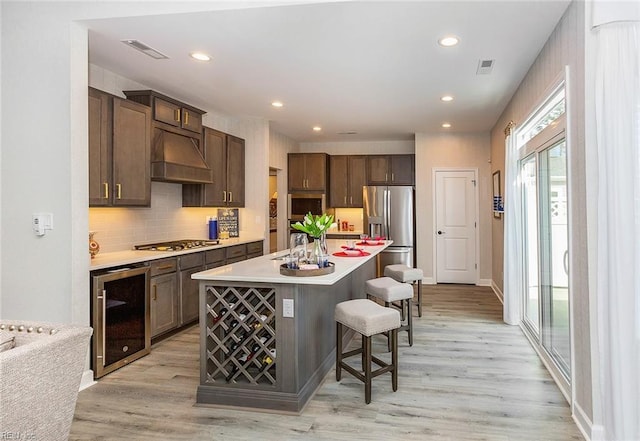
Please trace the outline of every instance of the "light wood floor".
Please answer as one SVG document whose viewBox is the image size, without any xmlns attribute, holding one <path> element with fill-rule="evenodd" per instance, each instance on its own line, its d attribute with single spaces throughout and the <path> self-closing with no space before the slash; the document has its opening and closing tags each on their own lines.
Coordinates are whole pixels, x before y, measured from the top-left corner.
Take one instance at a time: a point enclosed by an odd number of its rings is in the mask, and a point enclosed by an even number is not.
<svg viewBox="0 0 640 441">
<path fill-rule="evenodd" d="M 372 403 L 365 406 L 363 385 L 345 372 L 340 383 L 335 381 L 335 371 L 330 371 L 321 387 L 300 416 L 294 416 L 194 406 L 199 374 L 197 327 L 152 347 L 152 354 L 101 379 L 97 385 L 80 392 L 70 438 L 74 440 L 405 440 L 456 440 L 525 441 L 583 440 L 570 415 L 569 406 L 519 329 L 504 324 L 501 319 L 502 306 L 490 289 L 472 286 L 438 285 L 424 287 L 424 316 L 414 321 L 414 347 L 408 346 L 405 332 L 399 335 L 399 390 L 393 394 L 389 373 L 373 379 Z M 382 351 L 387 344 L 381 337 L 373 349 Z"/>
</svg>

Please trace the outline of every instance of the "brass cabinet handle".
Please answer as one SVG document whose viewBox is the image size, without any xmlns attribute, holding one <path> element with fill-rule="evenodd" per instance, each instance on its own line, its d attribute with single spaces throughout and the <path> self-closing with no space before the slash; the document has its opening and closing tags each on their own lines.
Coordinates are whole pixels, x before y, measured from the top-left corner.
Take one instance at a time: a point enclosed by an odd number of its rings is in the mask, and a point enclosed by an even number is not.
<svg viewBox="0 0 640 441">
<path fill-rule="evenodd" d="M 233 202 L 232 192 L 229 192 L 229 202 Z"/>
<path fill-rule="evenodd" d="M 345 196 L 344 198 L 344 202 L 346 205 L 347 201 L 347 196 Z"/>
<path fill-rule="evenodd" d="M 180 122 L 181 120 L 180 111 L 181 113 L 180 109 L 176 109 L 174 113 L 175 115 L 174 117 L 175 121 Z"/>
<path fill-rule="evenodd" d="M 157 300 L 157 285 L 154 285 L 153 288 L 153 293 L 152 298 L 153 300 Z"/>
<path fill-rule="evenodd" d="M 388 179 L 388 173 L 385 173 L 385 181 L 389 180 Z"/>
<path fill-rule="evenodd" d="M 104 182 L 103 185 L 104 190 L 104 194 L 103 198 L 106 199 L 110 198 L 109 197 L 109 189 L 108 182 Z"/>
<path fill-rule="evenodd" d="M 350 198 L 350 204 L 353 204 L 353 199 L 351 195 Z"/>
<path fill-rule="evenodd" d="M 394 177 L 394 173 L 392 173 L 391 176 L 391 181 L 394 182 L 395 181 Z"/>
<path fill-rule="evenodd" d="M 121 195 L 121 184 L 117 183 L 119 184 L 116 184 L 117 195 L 117 199 L 121 199 L 122 198 Z"/>
<path fill-rule="evenodd" d="M 160 270 L 171 269 L 175 267 L 172 265 L 163 265 L 165 266 L 160 266 L 155 269 Z"/>
<path fill-rule="evenodd" d="M 223 190 L 223 202 L 227 202 L 227 192 Z"/>
<path fill-rule="evenodd" d="M 185 120 L 184 123 L 186 125 L 190 124 L 189 123 L 189 112 L 185 110 L 184 113 Z"/>
</svg>

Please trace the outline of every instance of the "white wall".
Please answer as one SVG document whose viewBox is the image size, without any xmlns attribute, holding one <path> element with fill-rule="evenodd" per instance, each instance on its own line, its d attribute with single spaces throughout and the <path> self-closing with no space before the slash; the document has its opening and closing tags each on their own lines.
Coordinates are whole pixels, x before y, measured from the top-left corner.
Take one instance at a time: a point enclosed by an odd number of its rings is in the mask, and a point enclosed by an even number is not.
<svg viewBox="0 0 640 441">
<path fill-rule="evenodd" d="M 97 2 L 1 2 L 1 108 L 13 110 L 1 114 L 1 142 L 0 187 L 2 239 L 0 246 L 0 301 L 2 317 L 18 320 L 44 320 L 57 322 L 89 324 L 89 258 L 87 250 L 88 214 L 87 203 L 87 102 L 88 70 L 87 29 L 76 20 L 121 16 L 148 15 L 228 8 L 234 6 L 220 2 L 110 2 L 105 4 Z M 266 148 L 268 141 L 268 124 L 264 121 L 233 121 L 227 131 L 247 139 L 247 173 L 254 188 L 267 182 L 268 168 Z M 267 230 L 262 208 L 265 202 L 259 195 L 248 192 L 247 204 L 249 211 L 260 207 L 258 215 L 251 212 L 244 227 Z M 31 215 L 36 212 L 51 212 L 54 217 L 54 230 L 43 237 L 36 237 L 31 230 Z"/>
<path fill-rule="evenodd" d="M 288 169 L 287 154 L 299 151 L 299 146 L 297 142 L 292 139 L 273 130 L 270 130 L 269 153 L 269 166 L 277 170 L 278 205 L 278 233 L 277 248 L 280 250 L 289 248 L 289 232 L 287 202 L 288 180 Z"/>
<path fill-rule="evenodd" d="M 479 239 L 478 277 L 481 284 L 488 284 L 491 279 L 491 254 L 492 182 L 490 158 L 490 140 L 489 133 L 471 134 L 420 134 L 416 135 L 416 204 L 418 253 L 417 258 L 418 267 L 422 269 L 426 280 L 435 283 L 433 253 L 435 232 L 433 223 L 434 193 L 432 175 L 434 168 L 466 168 L 478 170 L 478 209 L 479 215 L 477 232 Z"/>
<path fill-rule="evenodd" d="M 415 145 L 414 140 L 403 140 L 399 141 L 355 141 L 333 142 L 318 142 L 312 143 L 306 142 L 300 144 L 300 151 L 304 153 L 319 152 L 324 152 L 333 155 L 379 154 L 413 154 Z"/>
</svg>

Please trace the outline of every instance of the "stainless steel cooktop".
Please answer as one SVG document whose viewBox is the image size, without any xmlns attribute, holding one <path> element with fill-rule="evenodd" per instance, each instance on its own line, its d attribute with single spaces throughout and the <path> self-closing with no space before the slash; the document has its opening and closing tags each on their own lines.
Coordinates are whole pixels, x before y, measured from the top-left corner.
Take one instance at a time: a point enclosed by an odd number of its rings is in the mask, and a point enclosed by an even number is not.
<svg viewBox="0 0 640 441">
<path fill-rule="evenodd" d="M 197 248 L 215 245 L 219 244 L 219 240 L 178 240 L 176 241 L 160 242 L 156 243 L 136 245 L 134 247 L 135 250 L 155 251 L 179 251 L 187 249 Z"/>
</svg>

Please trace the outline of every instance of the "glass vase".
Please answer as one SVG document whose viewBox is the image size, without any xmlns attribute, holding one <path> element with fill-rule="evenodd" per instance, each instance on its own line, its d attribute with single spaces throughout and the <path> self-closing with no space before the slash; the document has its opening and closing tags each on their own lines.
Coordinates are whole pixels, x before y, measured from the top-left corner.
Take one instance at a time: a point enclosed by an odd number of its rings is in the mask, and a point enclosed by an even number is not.
<svg viewBox="0 0 640 441">
<path fill-rule="evenodd" d="M 319 237 L 313 239 L 311 252 L 310 259 L 311 263 L 315 263 L 321 268 L 327 266 L 328 252 L 327 253 L 326 235 L 324 234 Z"/>
</svg>

